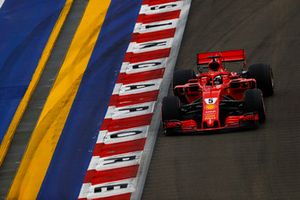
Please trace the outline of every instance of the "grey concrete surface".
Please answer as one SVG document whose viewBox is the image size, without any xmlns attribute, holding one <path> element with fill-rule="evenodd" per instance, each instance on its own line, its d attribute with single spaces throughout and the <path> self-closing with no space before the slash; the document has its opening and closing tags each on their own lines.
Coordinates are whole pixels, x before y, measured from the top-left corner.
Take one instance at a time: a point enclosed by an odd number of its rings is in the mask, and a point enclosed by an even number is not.
<svg viewBox="0 0 300 200">
<path fill-rule="evenodd" d="M 267 121 L 258 130 L 210 135 L 164 137 L 161 131 L 159 132 L 144 190 L 142 199 L 147 200 L 159 199 L 218 200 L 294 200 L 300 199 L 300 110 L 299 106 L 300 94 L 300 0 L 245 0 L 241 1 L 227 0 L 218 1 L 212 0 L 193 0 L 187 26 L 178 59 L 176 69 L 183 68 L 193 68 L 196 64 L 196 53 L 206 51 L 237 49 L 244 48 L 247 52 L 248 64 L 263 62 L 270 63 L 274 70 L 276 88 L 274 96 L 265 99 L 267 114 Z"/>
<path fill-rule="evenodd" d="M 7 193 L 18 168 L 22 158 L 24 152 L 26 148 L 33 130 L 47 98 L 54 81 L 63 61 L 77 27 L 81 19 L 87 3 L 87 1 L 75 0 L 72 6 L 69 14 L 64 24 L 57 40 L 55 44 L 54 48 L 46 65 L 43 73 L 36 89 L 32 96 L 32 97 L 21 121 L 17 129 L 9 150 L 3 164 L 0 169 L 0 199 L 4 199 Z"/>
</svg>

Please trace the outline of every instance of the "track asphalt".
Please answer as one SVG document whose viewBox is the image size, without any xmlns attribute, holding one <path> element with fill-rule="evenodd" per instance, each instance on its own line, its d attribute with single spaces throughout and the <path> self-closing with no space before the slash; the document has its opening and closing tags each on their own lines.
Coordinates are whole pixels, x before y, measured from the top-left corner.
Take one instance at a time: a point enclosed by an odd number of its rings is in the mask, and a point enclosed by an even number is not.
<svg viewBox="0 0 300 200">
<path fill-rule="evenodd" d="M 177 63 L 176 69 L 185 68 L 193 68 L 196 64 L 196 56 L 197 52 L 237 49 L 244 48 L 246 51 L 248 64 L 259 63 L 270 63 L 273 69 L 276 87 L 274 96 L 265 99 L 267 114 L 267 121 L 257 130 L 223 134 L 207 135 L 166 137 L 160 132 L 157 140 L 147 178 L 142 200 L 163 199 L 231 200 L 286 200 L 295 200 L 300 199 L 300 112 L 299 104 L 300 94 L 300 15 L 299 11 L 300 0 L 260 0 L 256 1 L 248 0 L 239 1 L 229 0 L 216 1 L 208 0 L 193 0 L 189 17 Z"/>
</svg>

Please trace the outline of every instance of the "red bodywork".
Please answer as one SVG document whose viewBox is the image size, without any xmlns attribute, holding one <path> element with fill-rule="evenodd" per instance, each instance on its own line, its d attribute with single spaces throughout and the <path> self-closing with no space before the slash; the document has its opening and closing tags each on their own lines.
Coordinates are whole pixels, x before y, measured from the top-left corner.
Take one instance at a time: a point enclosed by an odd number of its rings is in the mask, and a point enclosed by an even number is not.
<svg viewBox="0 0 300 200">
<path fill-rule="evenodd" d="M 202 116 L 200 120 L 190 119 L 166 121 L 164 123 L 164 129 L 170 129 L 185 133 L 217 130 L 231 128 L 238 128 L 242 127 L 249 122 L 258 122 L 259 118 L 258 114 L 254 113 L 243 113 L 236 115 L 227 115 L 220 120 L 220 103 L 229 98 L 237 102 L 243 102 L 244 92 L 248 89 L 256 88 L 256 80 L 254 79 L 244 78 L 236 72 L 230 72 L 225 69 L 222 62 L 233 62 L 237 61 L 241 62 L 242 60 L 245 66 L 245 54 L 244 50 L 234 50 L 232 51 L 217 52 L 205 53 L 201 53 L 197 55 L 199 65 L 209 64 L 213 60 L 219 63 L 221 67 L 216 71 L 210 70 L 207 72 L 197 74 L 197 78 L 189 80 L 188 84 L 176 86 L 174 89 L 174 93 L 186 106 L 200 99 L 202 103 Z M 222 76 L 222 83 L 218 84 L 215 84 L 214 79 L 218 76 Z"/>
</svg>

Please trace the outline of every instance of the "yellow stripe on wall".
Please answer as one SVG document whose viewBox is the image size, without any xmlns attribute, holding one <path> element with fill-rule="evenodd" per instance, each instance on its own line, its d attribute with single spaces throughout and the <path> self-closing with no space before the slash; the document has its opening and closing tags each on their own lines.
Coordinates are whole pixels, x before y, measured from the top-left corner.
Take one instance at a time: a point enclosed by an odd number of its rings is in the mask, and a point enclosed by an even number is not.
<svg viewBox="0 0 300 200">
<path fill-rule="evenodd" d="M 37 67 L 34 73 L 31 81 L 19 105 L 4 137 L 1 144 L 0 149 L 0 166 L 1 166 L 6 155 L 17 127 L 18 126 L 23 115 L 28 105 L 30 99 L 39 81 L 43 71 L 51 53 L 62 27 L 68 14 L 70 9 L 73 2 L 73 0 L 67 0 L 63 9 L 57 21 L 51 34 L 44 50 L 40 59 Z"/>
<path fill-rule="evenodd" d="M 61 134 L 80 84 L 82 77 L 87 66 L 106 15 L 108 8 L 110 4 L 110 0 L 90 0 L 85 11 L 71 44 L 53 87 L 48 97 L 40 117 L 31 137 L 30 141 L 8 195 L 7 199 L 36 199 L 50 163 L 55 149 Z"/>
</svg>

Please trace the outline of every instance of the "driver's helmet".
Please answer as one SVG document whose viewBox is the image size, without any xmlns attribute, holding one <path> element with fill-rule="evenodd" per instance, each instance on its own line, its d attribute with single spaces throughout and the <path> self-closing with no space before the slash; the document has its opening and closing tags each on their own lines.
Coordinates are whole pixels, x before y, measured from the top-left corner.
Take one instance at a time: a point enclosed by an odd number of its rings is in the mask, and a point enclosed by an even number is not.
<svg viewBox="0 0 300 200">
<path fill-rule="evenodd" d="M 222 77 L 223 76 L 219 75 L 215 77 L 214 78 L 214 85 L 219 85 L 223 83 L 222 78 Z"/>
<path fill-rule="evenodd" d="M 218 71 L 219 67 L 220 67 L 220 63 L 215 60 L 211 61 L 208 65 L 209 69 L 213 70 L 214 71 Z"/>
</svg>

